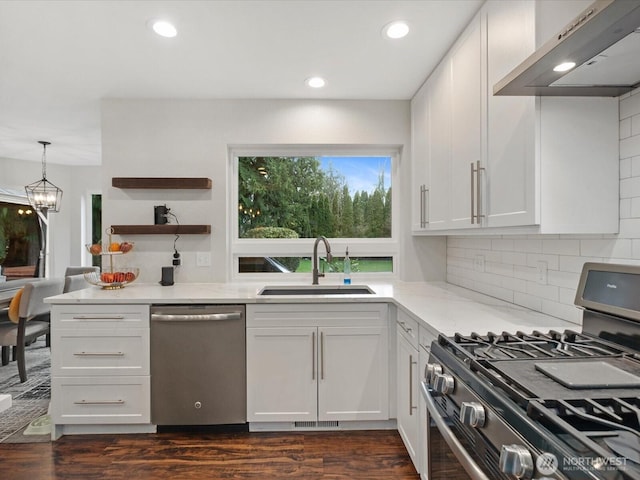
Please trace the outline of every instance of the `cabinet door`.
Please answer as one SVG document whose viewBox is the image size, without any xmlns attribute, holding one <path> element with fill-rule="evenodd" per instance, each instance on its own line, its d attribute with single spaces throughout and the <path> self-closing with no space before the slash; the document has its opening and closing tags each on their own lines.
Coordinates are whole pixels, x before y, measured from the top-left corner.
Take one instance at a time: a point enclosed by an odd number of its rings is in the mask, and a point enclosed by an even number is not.
<svg viewBox="0 0 640 480">
<path fill-rule="evenodd" d="M 284 328 L 247 328 L 247 416 L 249 422 L 310 421 L 315 421 L 317 417 L 317 404 L 316 357 L 317 329 L 313 327 L 288 327 Z"/>
<path fill-rule="evenodd" d="M 475 175 L 472 179 L 471 164 L 483 160 L 482 149 L 482 105 L 483 85 L 481 71 L 481 57 L 482 59 L 480 16 L 477 16 L 469 25 L 454 47 L 451 54 L 451 106 L 452 110 L 451 127 L 451 166 L 450 205 L 450 228 L 470 228 L 478 223 L 471 224 L 471 214 L 472 202 L 477 202 L 477 195 L 471 195 L 472 180 L 475 188 Z"/>
<path fill-rule="evenodd" d="M 451 159 L 451 130 L 452 126 L 451 89 L 451 64 L 446 59 L 434 72 L 427 82 L 429 119 L 428 126 L 429 160 L 429 186 L 428 213 L 429 229 L 444 229 L 450 227 L 450 195 L 451 173 L 450 165 Z"/>
<path fill-rule="evenodd" d="M 388 354 L 387 327 L 319 327 L 318 388 L 318 420 L 323 421 L 353 420 L 357 421 L 374 420 L 385 420 L 389 419 L 388 366 Z"/>
<path fill-rule="evenodd" d="M 402 330 L 398 326 L 397 335 L 397 418 L 398 430 L 416 469 L 420 469 L 419 428 L 418 397 L 419 393 L 418 384 L 419 377 L 418 366 L 418 350 L 409 343 L 402 334 Z"/>
<path fill-rule="evenodd" d="M 486 226 L 493 227 L 523 225 L 531 225 L 540 222 L 536 217 L 537 184 L 536 173 L 536 97 L 493 96 L 493 86 L 533 51 L 535 47 L 535 2 L 488 2 L 486 10 L 487 50 L 487 140 L 486 191 Z"/>
<path fill-rule="evenodd" d="M 428 175 L 429 157 L 428 126 L 428 94 L 426 83 L 416 94 L 411 102 L 411 165 L 412 193 L 411 197 L 412 207 L 412 215 L 411 224 L 413 233 L 425 230 L 428 225 L 428 188 L 429 182 Z"/>
</svg>

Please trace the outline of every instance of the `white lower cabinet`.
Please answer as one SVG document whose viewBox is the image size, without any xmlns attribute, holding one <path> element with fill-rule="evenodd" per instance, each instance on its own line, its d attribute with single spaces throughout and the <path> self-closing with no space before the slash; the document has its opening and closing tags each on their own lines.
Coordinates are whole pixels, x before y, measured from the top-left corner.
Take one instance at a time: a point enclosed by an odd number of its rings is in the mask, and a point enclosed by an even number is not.
<svg viewBox="0 0 640 480">
<path fill-rule="evenodd" d="M 421 452 L 419 439 L 420 417 L 418 408 L 419 382 L 418 323 L 399 309 L 397 320 L 396 352 L 397 384 L 397 422 L 398 430 L 416 470 L 420 472 Z"/>
<path fill-rule="evenodd" d="M 51 311 L 51 375 L 52 379 L 51 410 L 54 439 L 65 433 L 96 433 L 107 431 L 147 431 L 151 428 L 136 429 L 135 425 L 150 425 L 150 390 L 149 309 L 148 305 L 70 305 L 54 304 Z M 101 429 L 105 426 L 117 426 L 117 430 Z"/>
<path fill-rule="evenodd" d="M 249 422 L 307 422 L 387 420 L 389 416 L 388 365 L 388 328 L 386 304 L 291 304 L 247 305 L 247 414 Z"/>
</svg>

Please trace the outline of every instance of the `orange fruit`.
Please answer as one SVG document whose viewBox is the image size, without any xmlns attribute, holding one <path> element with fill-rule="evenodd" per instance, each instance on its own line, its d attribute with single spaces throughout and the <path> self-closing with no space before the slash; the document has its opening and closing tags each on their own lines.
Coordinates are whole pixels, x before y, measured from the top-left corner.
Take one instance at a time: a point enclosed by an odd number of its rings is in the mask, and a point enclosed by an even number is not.
<svg viewBox="0 0 640 480">
<path fill-rule="evenodd" d="M 120 251 L 120 244 L 116 242 L 114 242 L 110 244 L 109 249 L 110 252 L 116 252 Z"/>
</svg>

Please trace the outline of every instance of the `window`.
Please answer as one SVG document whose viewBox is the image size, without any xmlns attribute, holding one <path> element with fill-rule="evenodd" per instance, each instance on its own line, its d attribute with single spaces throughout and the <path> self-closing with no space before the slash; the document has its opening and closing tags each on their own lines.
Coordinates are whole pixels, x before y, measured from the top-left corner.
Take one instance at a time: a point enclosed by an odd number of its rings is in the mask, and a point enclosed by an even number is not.
<svg viewBox="0 0 640 480">
<path fill-rule="evenodd" d="M 27 277 L 36 277 L 38 273 L 38 262 L 40 253 L 41 233 L 37 214 L 24 199 L 24 203 L 15 203 L 7 201 L 0 201 L 0 266 L 1 274 L 5 276 L 7 281 Z"/>
<path fill-rule="evenodd" d="M 394 196 L 392 187 L 397 151 L 363 147 L 351 148 L 346 152 L 330 148 L 291 152 L 285 149 L 267 147 L 259 149 L 236 149 L 232 153 L 234 178 L 232 200 L 238 207 L 232 218 L 234 240 L 233 244 L 234 272 L 241 274 L 273 273 L 286 274 L 311 272 L 313 241 L 317 236 L 326 236 L 330 241 L 334 261 L 322 265 L 326 273 L 342 272 L 344 253 L 348 247 L 354 273 L 392 274 L 397 247 L 394 231 Z"/>
<path fill-rule="evenodd" d="M 101 243 L 103 235 L 102 228 L 102 199 L 101 194 L 91 194 L 91 244 Z M 92 265 L 95 266 L 101 267 L 101 257 L 98 255 L 92 255 Z"/>
</svg>

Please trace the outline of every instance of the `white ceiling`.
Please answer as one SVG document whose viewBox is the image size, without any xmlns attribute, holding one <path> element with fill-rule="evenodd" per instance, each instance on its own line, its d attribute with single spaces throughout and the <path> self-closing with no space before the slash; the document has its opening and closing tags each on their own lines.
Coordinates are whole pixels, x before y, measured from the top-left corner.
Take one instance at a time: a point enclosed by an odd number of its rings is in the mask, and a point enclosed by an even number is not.
<svg viewBox="0 0 640 480">
<path fill-rule="evenodd" d="M 39 161 L 42 151 L 38 139 L 53 142 L 47 150 L 47 162 L 71 165 L 100 165 L 100 100 L 106 98 L 173 98 L 196 99 L 231 98 L 410 99 L 478 9 L 483 0 L 211 0 L 207 1 L 103 0 L 68 0 L 62 1 L 0 0 L 0 157 Z M 380 35 L 384 25 L 399 18 L 408 21 L 412 31 L 402 40 L 387 40 Z M 169 19 L 177 26 L 178 36 L 172 39 L 158 37 L 146 24 L 153 18 Z M 314 74 L 327 78 L 326 88 L 311 91 L 303 81 Z"/>
</svg>

